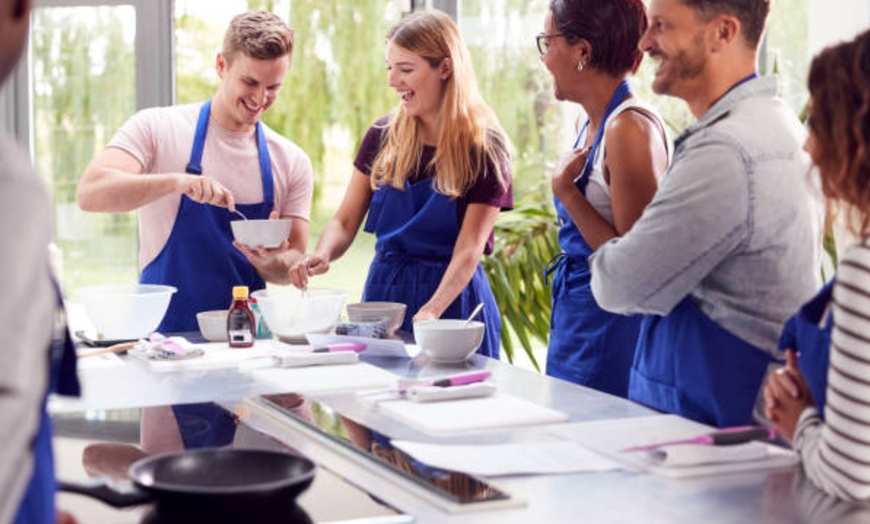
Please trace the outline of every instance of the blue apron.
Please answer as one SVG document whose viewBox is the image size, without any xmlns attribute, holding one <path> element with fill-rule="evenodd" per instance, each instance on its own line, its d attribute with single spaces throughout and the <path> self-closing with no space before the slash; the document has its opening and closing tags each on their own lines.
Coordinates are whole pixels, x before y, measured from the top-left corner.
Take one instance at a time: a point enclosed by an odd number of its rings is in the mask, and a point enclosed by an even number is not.
<svg viewBox="0 0 870 524">
<path fill-rule="evenodd" d="M 833 314 L 825 315 L 832 297 L 834 281 L 832 280 L 812 299 L 801 307 L 786 323 L 779 342 L 780 349 L 792 349 L 798 352 L 798 366 L 808 385 L 820 417 L 824 420 L 824 408 L 826 401 L 827 376 L 829 365 L 831 334 L 833 323 Z"/>
<path fill-rule="evenodd" d="M 456 201 L 435 191 L 432 179 L 425 179 L 412 184 L 406 181 L 404 191 L 388 186 L 382 186 L 374 192 L 364 230 L 376 234 L 375 256 L 370 267 L 363 293 L 363 301 L 389 301 L 405 303 L 409 310 L 400 329 L 411 332 L 413 316 L 433 295 L 446 271 L 459 233 Z M 499 358 L 501 317 L 483 267 L 479 263 L 469 284 L 443 313 L 440 318 L 465 319 L 480 302 L 485 303 L 478 319 L 485 324 L 484 338 L 478 353 L 494 358 Z"/>
<path fill-rule="evenodd" d="M 771 357 L 760 349 L 738 338 L 708 318 L 690 298 L 686 296 L 667 316 L 649 315 L 643 318 L 629 383 L 629 398 L 664 412 L 673 413 L 707 424 L 722 427 L 751 423 L 753 408 Z"/>
<path fill-rule="evenodd" d="M 645 404 L 659 410 L 680 415 L 707 424 L 722 427 L 751 423 L 754 405 L 769 364 L 773 360 L 767 353 L 735 336 L 708 318 L 687 295 L 667 316 L 650 315 L 643 318 L 629 382 L 629 399 Z M 737 81 L 728 92 L 758 76 L 756 72 Z"/>
<path fill-rule="evenodd" d="M 157 331 L 164 333 L 175 333 L 198 330 L 195 314 L 201 311 L 227 309 L 231 302 L 231 290 L 233 285 L 247 285 L 251 291 L 264 289 L 265 283 L 256 270 L 232 244 L 231 220 L 234 216 L 226 209 L 196 202 L 182 194 L 177 216 L 167 243 L 156 258 L 143 269 L 140 279 L 142 283 L 171 285 L 179 290 L 173 296 L 166 314 Z M 273 208 L 273 183 L 271 162 L 262 126 L 258 121 L 256 131 L 264 200 L 255 204 L 237 204 L 236 208 L 250 219 L 267 219 Z M 190 161 L 186 168 L 186 173 L 199 175 L 203 173 L 200 165 L 206 137 L 211 101 L 204 103 L 199 115 Z"/>
<path fill-rule="evenodd" d="M 231 290 L 234 285 L 247 285 L 252 291 L 265 288 L 265 283 L 256 270 L 232 244 L 231 220 L 234 216 L 226 209 L 196 202 L 182 195 L 177 217 L 166 245 L 157 257 L 142 271 L 141 282 L 176 286 L 178 291 L 171 300 L 169 308 L 157 331 L 165 333 L 174 333 L 198 330 L 195 314 L 201 311 L 227 309 L 231 302 Z M 214 447 L 229 444 L 235 431 L 235 421 L 225 410 L 211 403 L 172 406 L 186 448 Z M 237 204 L 236 208 L 250 219 L 267 219 L 273 208 L 273 183 L 271 162 L 262 124 L 257 122 L 256 133 L 264 201 L 254 204 Z M 201 161 L 209 122 L 211 101 L 207 101 L 200 109 L 190 160 L 186 168 L 187 174 L 202 175 Z"/>
<path fill-rule="evenodd" d="M 623 397 L 627 395 L 629 374 L 637 338 L 641 315 L 623 316 L 606 312 L 597 305 L 591 292 L 588 256 L 593 252 L 561 202 L 554 196 L 554 202 L 560 226 L 559 243 L 563 251 L 551 261 L 545 273 L 547 277 L 552 276 L 552 307 L 546 371 L 549 375 Z M 607 120 L 612 112 L 630 92 L 627 82 L 623 81 L 613 94 L 595 138 L 582 174 L 575 182 L 578 189 L 584 195 Z M 573 146 L 578 147 L 589 123 L 588 119 Z"/>
<path fill-rule="evenodd" d="M 76 352 L 68 330 L 64 325 L 63 339 L 53 340 L 49 349 L 50 371 L 48 391 L 43 402 L 38 432 L 33 443 L 33 472 L 14 520 L 15 524 L 54 524 L 56 511 L 55 506 L 56 484 L 52 444 L 52 428 L 46 405 L 49 393 L 56 393 L 67 396 L 80 396 L 80 386 L 76 372 Z M 55 287 L 59 313 L 63 314 L 63 304 L 59 288 Z"/>
</svg>

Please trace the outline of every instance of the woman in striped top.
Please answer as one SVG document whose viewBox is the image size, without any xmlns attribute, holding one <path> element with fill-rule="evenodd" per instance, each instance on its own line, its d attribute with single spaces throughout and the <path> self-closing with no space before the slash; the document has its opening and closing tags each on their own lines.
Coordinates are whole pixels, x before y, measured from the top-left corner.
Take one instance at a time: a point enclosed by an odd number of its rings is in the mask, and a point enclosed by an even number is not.
<svg viewBox="0 0 870 524">
<path fill-rule="evenodd" d="M 839 498 L 851 500 L 870 500 L 870 148 L 870 30 L 850 41 L 825 49 L 812 62 L 809 77 L 810 105 L 806 149 L 819 169 L 824 194 L 830 203 L 847 212 L 849 228 L 862 239 L 847 250 L 839 266 L 835 282 L 804 307 L 787 325 L 784 340 L 790 340 L 786 367 L 771 376 L 765 388 L 766 414 L 779 432 L 789 439 L 801 458 L 807 477 L 821 489 Z"/>
</svg>

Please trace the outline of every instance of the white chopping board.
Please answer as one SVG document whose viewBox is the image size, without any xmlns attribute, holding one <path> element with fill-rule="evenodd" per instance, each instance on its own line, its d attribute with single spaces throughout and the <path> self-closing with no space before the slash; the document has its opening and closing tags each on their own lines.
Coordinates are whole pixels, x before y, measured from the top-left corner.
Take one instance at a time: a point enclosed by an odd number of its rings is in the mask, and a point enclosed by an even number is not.
<svg viewBox="0 0 870 524">
<path fill-rule="evenodd" d="M 204 356 L 182 360 L 156 360 L 147 358 L 139 352 L 131 350 L 128 354 L 145 362 L 151 371 L 159 372 L 189 370 L 198 370 L 228 368 L 236 367 L 243 361 L 253 358 L 264 357 L 275 352 L 275 342 L 271 340 L 257 340 L 252 348 L 230 348 L 227 342 L 221 342 L 197 344 L 190 346 L 203 350 Z"/>
<path fill-rule="evenodd" d="M 379 403 L 379 409 L 386 414 L 401 420 L 421 431 L 432 434 L 456 433 L 470 431 L 495 429 L 516 426 L 559 423 L 566 421 L 569 417 L 564 413 L 541 406 L 526 400 L 506 394 L 498 394 L 492 397 L 463 399 L 450 401 L 423 403 L 408 400 L 384 401 Z"/>
<path fill-rule="evenodd" d="M 666 477 L 677 478 L 783 468 L 794 466 L 799 460 L 794 452 L 771 444 L 756 442 L 740 445 L 764 447 L 766 451 L 760 459 L 704 463 L 679 466 L 667 466 L 654 459 L 651 454 L 643 452 L 626 452 L 620 451 L 630 447 L 690 438 L 715 431 L 715 428 L 675 415 L 657 415 L 648 417 L 612 419 L 564 425 L 551 429 L 550 433 L 558 437 L 573 441 L 631 467 Z"/>
<path fill-rule="evenodd" d="M 271 368 L 247 370 L 254 380 L 284 391 L 305 394 L 326 393 L 344 391 L 352 392 L 361 390 L 386 388 L 394 386 L 398 377 L 390 372 L 364 362 L 352 364 L 290 368 Z"/>
</svg>

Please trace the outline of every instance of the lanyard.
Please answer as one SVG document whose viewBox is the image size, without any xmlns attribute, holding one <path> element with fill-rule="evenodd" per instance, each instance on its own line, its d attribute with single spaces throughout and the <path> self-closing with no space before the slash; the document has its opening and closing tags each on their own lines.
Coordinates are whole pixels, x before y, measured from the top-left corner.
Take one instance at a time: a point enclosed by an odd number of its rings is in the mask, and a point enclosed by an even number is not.
<svg viewBox="0 0 870 524">
<path fill-rule="evenodd" d="M 210 115 L 211 100 L 209 100 L 201 106 L 196 128 L 193 146 L 191 151 L 190 160 L 186 167 L 185 171 L 190 174 L 200 175 L 203 173 L 201 163 Z M 271 162 L 263 129 L 261 122 L 257 121 L 256 127 L 258 155 L 261 173 L 271 180 L 272 176 Z M 264 183 L 263 187 L 264 195 L 264 201 L 271 201 L 273 195 L 271 194 L 272 188 Z"/>
<path fill-rule="evenodd" d="M 603 138 L 605 127 L 607 120 L 613 111 L 631 92 L 627 80 L 622 80 L 614 92 L 607 106 L 603 117 L 598 129 L 582 172 L 575 180 L 575 184 L 581 192 L 585 195 L 585 191 L 593 166 L 595 157 L 599 146 Z M 580 143 L 582 137 L 584 137 L 590 121 L 587 119 L 578 135 L 573 147 L 576 149 Z"/>
<path fill-rule="evenodd" d="M 741 79 L 728 89 L 723 97 L 741 85 L 745 83 L 758 77 L 758 73 L 754 72 Z"/>
</svg>

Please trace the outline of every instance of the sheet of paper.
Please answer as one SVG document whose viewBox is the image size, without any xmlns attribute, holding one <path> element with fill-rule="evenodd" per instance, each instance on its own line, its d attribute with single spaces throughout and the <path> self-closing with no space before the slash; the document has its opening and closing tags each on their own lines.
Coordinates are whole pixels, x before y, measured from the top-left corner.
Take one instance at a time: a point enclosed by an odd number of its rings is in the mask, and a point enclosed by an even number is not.
<svg viewBox="0 0 870 524">
<path fill-rule="evenodd" d="M 381 402 L 378 407 L 384 413 L 399 419 L 421 431 L 434 434 L 441 434 L 480 430 L 485 430 L 527 425 L 559 423 L 567 420 L 567 414 L 544 407 L 520 398 L 505 394 L 497 394 L 493 397 L 464 399 L 442 402 L 422 403 L 404 400 Z"/>
<path fill-rule="evenodd" d="M 562 441 L 554 441 L 527 443 L 514 443 L 490 445 L 446 445 L 392 440 L 392 445 L 428 465 L 438 468 L 478 475 L 489 476 L 611 471 L 622 468 L 620 464 L 572 442 Z"/>
<path fill-rule="evenodd" d="M 318 346 L 331 344 L 355 342 L 365 343 L 367 347 L 363 354 L 370 356 L 402 358 L 409 358 L 410 356 L 405 344 L 401 340 L 391 339 L 382 339 L 342 335 L 320 334 L 308 334 L 306 337 L 309 343 L 314 346 Z"/>
<path fill-rule="evenodd" d="M 672 466 L 648 452 L 623 452 L 625 448 L 694 437 L 701 434 L 712 432 L 715 428 L 674 415 L 658 415 L 654 416 L 603 420 L 565 425 L 549 429 L 551 434 L 580 444 L 638 470 L 646 471 L 667 477 L 677 478 L 790 467 L 797 463 L 797 457 L 794 452 L 774 445 L 758 442 L 751 443 L 753 447 L 762 445 L 767 453 L 758 453 L 758 460 L 744 460 L 746 456 L 739 456 L 729 453 L 719 454 L 720 462 L 707 462 Z"/>
</svg>

